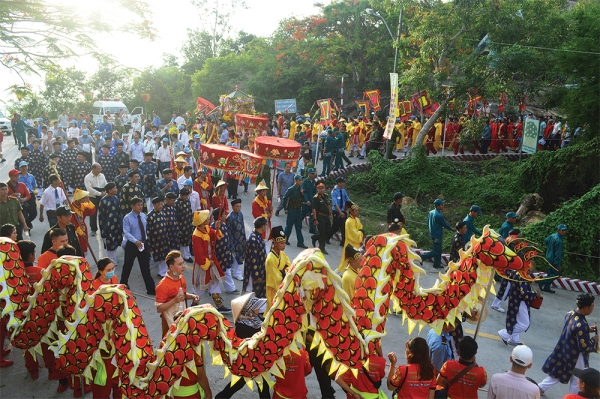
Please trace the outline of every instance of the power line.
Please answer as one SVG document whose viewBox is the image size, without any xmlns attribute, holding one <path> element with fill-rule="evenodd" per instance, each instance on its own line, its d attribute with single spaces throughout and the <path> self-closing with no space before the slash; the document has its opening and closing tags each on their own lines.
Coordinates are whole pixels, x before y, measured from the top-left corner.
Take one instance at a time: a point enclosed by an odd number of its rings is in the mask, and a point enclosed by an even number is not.
<svg viewBox="0 0 600 399">
<path fill-rule="evenodd" d="M 558 51 L 575 53 L 586 54 L 596 55 L 600 55 L 600 52 L 594 52 L 575 50 L 552 48 L 538 46 L 526 45 L 515 43 L 506 43 L 493 41 L 489 41 L 488 43 L 509 46 L 515 46 L 533 48 L 543 50 Z M 479 42 L 478 40 L 470 39 L 467 40 L 475 41 Z"/>
</svg>

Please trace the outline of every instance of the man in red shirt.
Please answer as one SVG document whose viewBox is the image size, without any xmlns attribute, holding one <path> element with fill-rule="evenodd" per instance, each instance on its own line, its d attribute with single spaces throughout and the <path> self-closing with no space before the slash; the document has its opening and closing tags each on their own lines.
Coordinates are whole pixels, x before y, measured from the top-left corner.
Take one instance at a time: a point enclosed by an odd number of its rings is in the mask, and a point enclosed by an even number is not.
<svg viewBox="0 0 600 399">
<path fill-rule="evenodd" d="M 477 343 L 472 337 L 466 336 L 458 343 L 458 347 L 459 361 L 449 360 L 445 362 L 440 371 L 437 381 L 438 387 L 448 386 L 448 381 L 450 381 L 465 368 L 472 364 L 475 364 L 471 369 L 456 382 L 448 387 L 448 397 L 451 399 L 466 399 L 478 397 L 478 389 L 487 384 L 487 375 L 484 368 L 476 364 L 476 355 L 478 347 Z"/>
<path fill-rule="evenodd" d="M 276 381 L 274 387 L 273 399 L 280 399 L 291 398 L 306 399 L 308 392 L 306 385 L 305 377 L 311 373 L 312 367 L 309 361 L 308 351 L 300 349 L 298 354 L 291 351 L 290 352 L 289 356 L 284 356 L 284 361 L 286 369 L 283 378 L 276 377 Z"/>
<path fill-rule="evenodd" d="M 50 235 L 52 247 L 42 254 L 40 256 L 38 259 L 38 267 L 45 270 L 47 266 L 50 265 L 51 261 L 58 258 L 57 251 L 63 247 L 68 244 L 68 236 L 66 231 L 57 227 L 56 229 L 51 230 Z"/>
</svg>

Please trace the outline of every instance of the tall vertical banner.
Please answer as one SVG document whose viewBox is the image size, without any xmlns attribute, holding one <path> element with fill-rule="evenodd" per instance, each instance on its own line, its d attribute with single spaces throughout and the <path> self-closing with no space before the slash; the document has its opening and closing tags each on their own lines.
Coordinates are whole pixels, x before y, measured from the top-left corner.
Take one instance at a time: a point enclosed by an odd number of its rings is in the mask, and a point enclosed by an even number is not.
<svg viewBox="0 0 600 399">
<path fill-rule="evenodd" d="M 538 141 L 538 133 L 540 121 L 538 120 L 527 118 L 525 121 L 523 132 L 523 136 L 522 151 L 529 154 L 536 152 Z"/>
<path fill-rule="evenodd" d="M 324 99 L 326 100 L 320 100 L 317 102 L 319 107 L 320 107 L 320 123 L 324 125 L 325 125 L 331 122 L 331 107 L 329 99 Z"/>
<path fill-rule="evenodd" d="M 390 139 L 393 132 L 394 127 L 397 113 L 398 101 L 398 73 L 390 73 L 390 85 L 391 89 L 390 94 L 390 99 L 389 116 L 384 133 L 384 138 L 388 140 Z"/>
<path fill-rule="evenodd" d="M 366 97 L 371 104 L 372 107 L 374 111 L 378 111 L 381 109 L 380 104 L 380 93 L 378 89 L 377 90 L 373 90 L 365 91 L 363 95 L 363 99 Z"/>
</svg>

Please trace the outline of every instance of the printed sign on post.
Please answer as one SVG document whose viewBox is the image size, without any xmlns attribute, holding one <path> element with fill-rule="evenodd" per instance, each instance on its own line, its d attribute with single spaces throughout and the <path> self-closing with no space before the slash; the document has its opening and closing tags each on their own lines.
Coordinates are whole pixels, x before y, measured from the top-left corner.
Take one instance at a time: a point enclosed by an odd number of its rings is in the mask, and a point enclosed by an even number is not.
<svg viewBox="0 0 600 399">
<path fill-rule="evenodd" d="M 296 103 L 296 99 L 281 99 L 279 100 L 275 100 L 275 112 L 280 112 L 284 114 L 287 113 L 295 113 L 297 112 Z"/>
<path fill-rule="evenodd" d="M 538 141 L 538 134 L 540 121 L 538 120 L 528 118 L 525 119 L 525 123 L 523 131 L 523 135 L 522 152 L 531 154 L 536 152 Z"/>
</svg>

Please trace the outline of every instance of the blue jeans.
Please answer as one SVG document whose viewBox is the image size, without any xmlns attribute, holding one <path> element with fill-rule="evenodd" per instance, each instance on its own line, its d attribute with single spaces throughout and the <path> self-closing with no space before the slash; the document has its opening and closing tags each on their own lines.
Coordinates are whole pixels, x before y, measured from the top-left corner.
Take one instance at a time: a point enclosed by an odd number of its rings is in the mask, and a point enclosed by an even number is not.
<svg viewBox="0 0 600 399">
<path fill-rule="evenodd" d="M 432 258 L 433 258 L 433 267 L 441 267 L 442 245 L 442 238 L 433 238 L 433 250 L 428 252 L 420 257 L 423 262 Z"/>
</svg>

